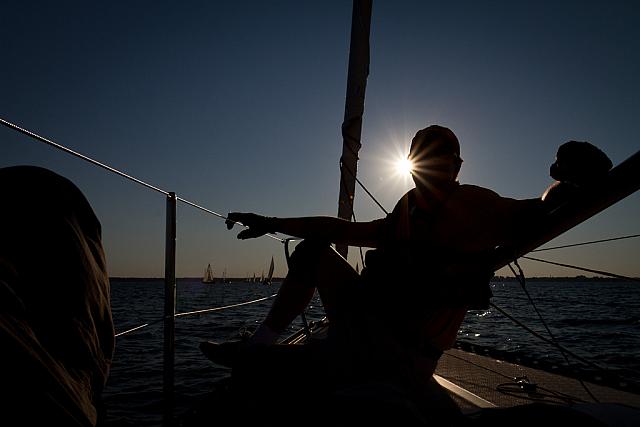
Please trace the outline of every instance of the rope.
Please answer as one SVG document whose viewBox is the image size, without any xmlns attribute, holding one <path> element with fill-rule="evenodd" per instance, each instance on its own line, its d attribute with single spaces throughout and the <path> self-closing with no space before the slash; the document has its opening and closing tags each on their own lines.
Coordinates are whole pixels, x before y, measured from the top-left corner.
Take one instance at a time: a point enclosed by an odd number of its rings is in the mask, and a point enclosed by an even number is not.
<svg viewBox="0 0 640 427">
<path fill-rule="evenodd" d="M 475 363 L 470 360 L 462 358 L 448 352 L 446 352 L 442 355 L 454 358 L 490 372 L 494 373 L 505 378 L 513 381 L 517 378 L 515 378 L 508 376 L 500 372 L 485 366 Z M 549 389 L 539 386 L 537 386 L 538 389 L 543 390 L 549 393 L 554 397 L 567 401 L 571 401 L 567 403 L 584 402 L 584 400 L 568 395 L 564 393 Z M 498 388 L 503 384 L 497 386 L 498 391 L 503 391 Z M 515 383 L 508 383 L 511 384 L 517 384 Z M 522 396 L 518 397 L 526 398 Z"/>
<path fill-rule="evenodd" d="M 177 313 L 173 315 L 174 318 L 187 316 L 190 315 L 200 314 L 224 310 L 237 307 L 256 303 L 264 301 L 272 298 L 276 296 L 274 293 L 273 295 L 246 302 L 228 305 L 226 306 L 218 307 L 181 313 Z M 115 337 L 123 336 L 129 333 L 143 328 L 152 325 L 159 323 L 165 320 L 169 316 L 163 316 L 155 320 L 124 331 L 119 333 L 115 334 Z"/>
<path fill-rule="evenodd" d="M 612 241 L 626 239 L 635 238 L 640 237 L 640 234 L 636 234 L 632 235 L 629 235 L 611 238 L 591 241 L 565 245 L 546 248 L 537 249 L 530 252 L 539 252 L 552 250 L 573 247 L 587 245 L 592 244 Z"/>
<path fill-rule="evenodd" d="M 525 286 L 525 277 L 523 271 L 515 259 L 514 263 L 517 267 L 519 271 L 518 275 L 510 264 L 508 265 L 514 275 L 518 280 L 522 288 L 525 293 L 528 300 L 530 302 L 544 327 L 554 343 L 558 343 L 547 325 Z M 561 349 L 561 352 L 565 358 L 568 364 L 569 363 L 564 352 Z"/>
<path fill-rule="evenodd" d="M 556 344 L 569 368 L 570 366 L 570 362 L 562 346 L 560 346 L 555 336 L 551 331 L 530 295 L 525 285 L 525 276 L 522 269 L 516 259 L 514 263 L 518 269 L 519 274 L 516 273 L 510 263 L 508 265 L 514 275 L 518 280 L 529 301 L 554 344 Z M 579 379 L 580 384 L 591 398 L 597 403 L 599 403 L 599 401 L 592 393 L 581 379 Z"/>
<path fill-rule="evenodd" d="M 555 262 L 536 258 L 525 256 L 521 257 L 526 259 L 565 267 L 598 274 L 611 277 L 625 280 L 634 282 L 638 282 L 640 280 L 637 278 L 633 278 L 626 276 L 616 274 L 599 270 L 590 269 L 573 265 Z"/>
<path fill-rule="evenodd" d="M 560 347 L 559 345 L 545 337 L 534 331 L 516 319 L 504 310 L 499 307 L 494 303 L 489 304 L 510 320 L 530 333 L 534 336 L 556 347 Z M 599 370 L 603 372 L 607 373 L 606 369 L 600 366 L 581 357 L 570 351 L 565 348 L 562 348 L 567 354 L 573 357 L 579 361 Z"/>
<path fill-rule="evenodd" d="M 562 352 L 567 354 L 573 357 L 579 361 L 599 370 L 601 372 L 607 375 L 611 375 L 606 369 L 577 355 L 556 343 L 546 338 L 532 330 L 499 307 L 493 303 L 489 304 L 510 320 L 530 333 L 534 336 L 558 348 Z M 586 386 L 583 381 L 580 379 L 578 380 L 590 397 L 597 402 L 599 402 Z"/>
</svg>

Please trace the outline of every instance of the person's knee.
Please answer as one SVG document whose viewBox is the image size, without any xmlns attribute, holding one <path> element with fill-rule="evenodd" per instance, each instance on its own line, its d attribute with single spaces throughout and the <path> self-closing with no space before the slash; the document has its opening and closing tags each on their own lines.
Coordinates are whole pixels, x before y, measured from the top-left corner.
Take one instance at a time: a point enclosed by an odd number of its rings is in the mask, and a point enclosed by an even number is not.
<svg viewBox="0 0 640 427">
<path fill-rule="evenodd" d="M 321 241 L 307 239 L 298 244 L 290 258 L 290 267 L 297 267 L 310 268 L 313 266 L 317 265 L 318 261 L 327 257 L 331 253 L 332 249 L 329 243 Z"/>
<path fill-rule="evenodd" d="M 332 249 L 329 243 L 315 240 L 304 240 L 297 245 L 288 262 L 289 266 L 288 279 L 296 281 L 308 286 L 315 287 L 318 281 L 316 280 L 323 268 L 326 268 Z"/>
</svg>

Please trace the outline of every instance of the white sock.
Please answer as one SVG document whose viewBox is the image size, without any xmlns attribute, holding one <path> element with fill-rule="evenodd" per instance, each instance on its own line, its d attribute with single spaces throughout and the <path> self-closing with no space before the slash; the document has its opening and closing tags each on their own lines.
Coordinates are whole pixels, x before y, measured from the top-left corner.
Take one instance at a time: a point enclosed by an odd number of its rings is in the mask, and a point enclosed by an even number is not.
<svg viewBox="0 0 640 427">
<path fill-rule="evenodd" d="M 266 325 L 267 324 L 262 323 L 252 336 L 249 339 L 249 343 L 256 344 L 275 344 L 280 334 L 276 332 Z"/>
</svg>

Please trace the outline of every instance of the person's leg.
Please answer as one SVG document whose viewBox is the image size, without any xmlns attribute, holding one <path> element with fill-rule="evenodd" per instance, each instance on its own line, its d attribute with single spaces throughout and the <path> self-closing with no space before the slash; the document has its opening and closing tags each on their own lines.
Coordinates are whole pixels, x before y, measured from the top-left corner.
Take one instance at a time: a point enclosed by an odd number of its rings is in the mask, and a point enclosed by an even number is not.
<svg viewBox="0 0 640 427">
<path fill-rule="evenodd" d="M 263 324 L 254 335 L 254 342 L 272 343 L 307 306 L 317 288 L 324 306 L 325 311 L 330 322 L 336 321 L 336 313 L 343 299 L 341 295 L 358 280 L 359 276 L 343 257 L 338 254 L 332 247 L 325 243 L 310 241 L 303 241 L 296 248 L 290 259 L 290 268 L 287 276 L 280 287 L 278 294 Z"/>
<path fill-rule="evenodd" d="M 261 344 L 275 344 L 280 335 L 289 325 L 306 307 L 317 288 L 320 294 L 329 321 L 333 324 L 350 300 L 348 296 L 359 279 L 358 273 L 332 248 L 328 244 L 311 241 L 302 241 L 296 248 L 290 259 L 290 269 L 265 320 L 247 342 L 239 342 L 218 343 L 207 341 L 200 343 L 200 350 L 213 362 L 225 366 L 231 367 L 235 365 L 242 349 Z"/>
</svg>

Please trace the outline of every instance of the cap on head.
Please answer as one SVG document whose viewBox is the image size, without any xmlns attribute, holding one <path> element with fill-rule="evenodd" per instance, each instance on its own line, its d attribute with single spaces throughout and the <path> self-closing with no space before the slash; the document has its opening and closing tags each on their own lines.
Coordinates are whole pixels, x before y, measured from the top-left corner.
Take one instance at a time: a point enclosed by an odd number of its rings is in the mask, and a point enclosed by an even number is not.
<svg viewBox="0 0 640 427">
<path fill-rule="evenodd" d="M 550 174 L 553 178 L 559 181 L 567 181 L 579 186 L 596 181 L 604 177 L 612 167 L 612 162 L 604 152 L 597 147 L 588 142 L 580 141 L 568 141 L 558 148 L 555 162 L 551 165 Z"/>
<path fill-rule="evenodd" d="M 437 125 L 432 125 L 417 132 L 412 141 L 410 151 L 410 155 L 415 158 L 424 156 L 435 157 L 445 155 L 453 155 L 460 159 L 460 147 L 459 142 L 455 134 L 448 128 Z"/>
</svg>

